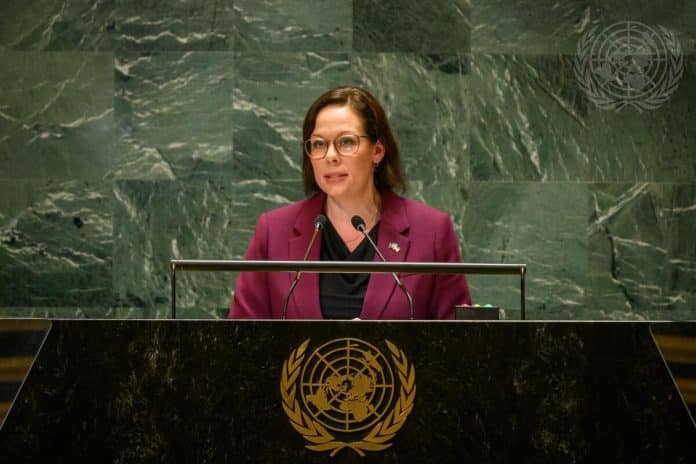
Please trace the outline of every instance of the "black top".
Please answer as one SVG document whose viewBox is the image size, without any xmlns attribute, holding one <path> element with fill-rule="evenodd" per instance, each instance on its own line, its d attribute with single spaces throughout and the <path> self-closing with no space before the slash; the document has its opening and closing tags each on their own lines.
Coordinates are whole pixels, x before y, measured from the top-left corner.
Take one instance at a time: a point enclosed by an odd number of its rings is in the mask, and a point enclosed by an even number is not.
<svg viewBox="0 0 696 464">
<path fill-rule="evenodd" d="M 352 319 L 360 316 L 365 295 L 369 280 L 370 274 L 344 274 L 322 273 L 319 278 L 320 304 L 324 319 Z M 329 220 L 328 220 L 322 236 L 321 253 L 321 260 L 330 261 L 372 261 L 375 253 L 368 240 L 364 238 L 353 252 L 351 253 Z M 377 242 L 379 222 L 370 230 L 369 235 L 376 244 Z"/>
</svg>

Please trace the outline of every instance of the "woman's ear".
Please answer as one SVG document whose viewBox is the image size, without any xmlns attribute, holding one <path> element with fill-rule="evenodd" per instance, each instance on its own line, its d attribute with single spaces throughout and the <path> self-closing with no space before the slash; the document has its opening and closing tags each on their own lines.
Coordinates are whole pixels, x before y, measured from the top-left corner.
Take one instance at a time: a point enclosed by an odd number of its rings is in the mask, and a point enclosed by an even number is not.
<svg viewBox="0 0 696 464">
<path fill-rule="evenodd" d="M 373 157 L 373 164 L 379 164 L 383 159 L 385 155 L 386 151 L 385 147 L 381 140 L 379 140 L 375 143 L 375 147 Z"/>
</svg>

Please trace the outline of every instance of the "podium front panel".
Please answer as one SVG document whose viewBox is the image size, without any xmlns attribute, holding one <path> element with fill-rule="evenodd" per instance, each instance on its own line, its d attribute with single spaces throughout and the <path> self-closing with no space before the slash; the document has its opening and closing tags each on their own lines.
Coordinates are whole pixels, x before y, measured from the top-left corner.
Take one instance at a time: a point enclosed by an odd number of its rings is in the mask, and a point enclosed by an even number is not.
<svg viewBox="0 0 696 464">
<path fill-rule="evenodd" d="M 285 463 L 367 462 L 394 463 L 452 462 L 696 462 L 696 429 L 654 342 L 648 322 L 516 322 L 512 321 L 382 322 L 56 320 L 0 432 L 2 462 L 244 462 Z"/>
</svg>

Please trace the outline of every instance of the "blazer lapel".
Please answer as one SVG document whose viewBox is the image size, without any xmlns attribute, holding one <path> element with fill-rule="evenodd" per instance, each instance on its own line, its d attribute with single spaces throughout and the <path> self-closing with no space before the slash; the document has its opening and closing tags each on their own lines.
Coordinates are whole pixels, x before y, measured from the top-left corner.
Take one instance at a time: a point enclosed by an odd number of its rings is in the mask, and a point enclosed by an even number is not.
<svg viewBox="0 0 696 464">
<path fill-rule="evenodd" d="M 290 260 L 302 261 L 314 230 L 314 220 L 318 214 L 323 212 L 326 196 L 321 193 L 309 198 L 298 215 L 294 225 L 293 234 L 288 243 L 288 256 Z M 319 295 L 319 279 L 317 273 L 303 273 L 296 287 L 288 306 L 288 319 L 296 318 L 298 314 L 303 314 L 312 319 L 322 319 Z M 321 241 L 321 231 L 317 236 L 307 259 L 314 261 L 320 259 Z M 295 275 L 288 272 L 288 289 Z"/>
<path fill-rule="evenodd" d="M 407 233 L 410 226 L 403 205 L 402 199 L 392 192 L 385 192 L 382 197 L 382 212 L 379 228 L 377 246 L 388 262 L 402 262 L 407 259 L 410 243 Z M 392 298 L 396 298 L 401 306 L 402 300 L 406 314 L 408 310 L 408 303 L 406 298 L 397 287 L 393 277 L 390 273 L 376 273 L 371 275 L 363 304 L 361 318 L 368 319 L 379 319 L 389 305 Z M 382 261 L 375 252 L 374 261 Z"/>
</svg>

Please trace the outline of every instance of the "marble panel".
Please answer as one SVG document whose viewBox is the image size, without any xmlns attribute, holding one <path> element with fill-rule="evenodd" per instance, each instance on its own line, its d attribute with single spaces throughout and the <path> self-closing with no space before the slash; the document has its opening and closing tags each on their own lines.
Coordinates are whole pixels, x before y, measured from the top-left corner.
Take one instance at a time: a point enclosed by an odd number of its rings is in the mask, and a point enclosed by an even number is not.
<svg viewBox="0 0 696 464">
<path fill-rule="evenodd" d="M 114 49 L 115 37 L 114 0 L 75 0 L 58 2 L 54 0 L 3 0 L 0 22 L 0 49 L 28 50 L 69 51 L 77 50 L 90 51 L 108 51 Z"/>
<path fill-rule="evenodd" d="M 642 182 L 693 182 L 696 177 L 696 133 L 693 129 L 696 125 L 696 54 L 684 56 L 684 70 L 675 91 L 658 109 L 639 111 L 632 107 L 625 107 L 619 111 L 601 110 L 592 104 L 586 120 L 588 124 L 586 134 L 588 151 L 591 162 L 588 179 L 593 181 Z"/>
<path fill-rule="evenodd" d="M 662 0 L 658 2 L 651 0 L 624 0 L 609 2 L 601 0 L 589 0 L 589 15 L 602 27 L 623 21 L 635 21 L 640 22 L 652 28 L 663 27 L 673 34 L 680 43 L 684 53 L 691 54 L 696 53 L 696 11 L 691 3 L 680 0 Z"/>
<path fill-rule="evenodd" d="M 250 0 L 234 0 L 234 49 L 238 51 L 310 51 L 314 52 L 325 51 L 350 51 L 352 46 L 352 34 L 353 13 L 352 2 L 344 0 L 334 0 L 318 2 L 308 2 L 301 0 L 268 0 L 261 2 Z"/>
<path fill-rule="evenodd" d="M 0 59 L 3 63 L 0 73 L 0 85 L 3 89 L 0 98 L 0 179 L 101 179 L 115 161 L 113 155 L 113 57 L 110 53 L 30 52 L 0 51 Z"/>
<path fill-rule="evenodd" d="M 619 319 L 696 320 L 696 242 L 693 237 L 696 226 L 696 184 L 642 184 L 597 184 L 591 186 L 592 206 L 589 241 L 590 271 L 588 303 L 600 310 L 603 318 Z"/>
<path fill-rule="evenodd" d="M 382 54 L 363 54 L 352 57 L 353 66 L 364 86 L 372 91 L 385 108 L 397 141 L 407 178 L 434 183 L 458 179 L 466 181 L 469 177 L 470 97 L 468 88 L 469 56 L 462 54 L 422 55 L 386 53 Z"/>
<path fill-rule="evenodd" d="M 151 51 L 156 50 L 182 51 L 203 50 L 231 50 L 233 32 L 233 0 L 208 1 L 204 0 L 179 0 L 175 2 L 163 0 L 115 0 L 115 19 L 116 45 L 119 50 Z"/>
<path fill-rule="evenodd" d="M 29 307 L 110 306 L 112 299 L 112 228 L 111 211 L 113 203 L 110 187 L 104 183 L 93 183 L 86 181 L 0 181 L 2 220 L 0 224 L 0 280 L 4 283 L 0 287 L 0 307 Z"/>
<path fill-rule="evenodd" d="M 302 199 L 301 182 L 233 181 L 218 179 L 182 181 L 117 181 L 115 188 L 117 206 L 114 216 L 114 289 L 119 307 L 142 308 L 142 317 L 167 317 L 170 313 L 170 289 L 169 260 L 174 258 L 189 259 L 243 259 L 259 213 Z M 180 317 L 225 317 L 231 303 L 236 273 L 177 273 L 177 306 Z"/>
<path fill-rule="evenodd" d="M 568 180 L 581 179 L 587 176 L 590 161 L 585 147 L 578 143 L 578 133 L 582 131 L 587 116 L 588 106 L 580 90 L 575 87 L 572 72 L 564 60 L 553 57 L 528 57 L 492 55 L 475 55 L 472 61 L 471 90 L 472 100 L 471 169 L 474 180 Z"/>
<path fill-rule="evenodd" d="M 203 176 L 229 175 L 232 167 L 232 123 L 233 57 L 231 53 L 219 52 L 159 52 L 151 54 L 122 54 L 117 57 L 115 113 L 118 140 L 117 147 L 121 161 L 109 175 L 116 179 L 169 179 Z"/>
<path fill-rule="evenodd" d="M 339 53 L 262 53 L 237 53 L 235 62 L 236 80 L 234 98 L 234 166 L 231 176 L 236 179 L 301 179 L 302 147 L 302 126 L 306 110 L 316 98 L 329 89 L 342 85 L 360 84 L 350 64 L 349 54 Z"/>
<path fill-rule="evenodd" d="M 472 30 L 471 43 L 472 52 L 514 54 L 573 54 L 576 50 L 577 42 L 584 33 L 603 28 L 621 21 L 638 21 L 652 27 L 661 25 L 673 32 L 680 41 L 684 50 L 690 53 L 696 50 L 696 13 L 687 2 L 679 0 L 668 0 L 657 2 L 650 0 L 626 0 L 609 2 L 601 0 L 472 0 L 471 15 Z"/>
<path fill-rule="evenodd" d="M 571 58 L 566 56 L 546 56 L 528 57 L 509 55 L 474 55 L 471 80 L 472 108 L 472 175 L 475 180 L 586 181 L 651 181 L 690 180 L 696 178 L 696 159 L 693 155 L 696 144 L 696 132 L 690 130 L 696 123 L 694 104 L 696 92 L 696 56 L 686 58 L 686 70 L 675 94 L 657 110 L 642 111 L 629 106 L 617 111 L 600 109 L 588 100 L 575 77 Z"/>
<path fill-rule="evenodd" d="M 527 264 L 526 297 L 527 319 L 569 319 L 594 317 L 591 309 L 585 310 L 588 259 L 586 231 L 589 214 L 588 190 L 585 184 L 569 183 L 510 183 L 472 182 L 463 226 L 465 242 L 465 255 L 468 261 L 474 262 Z M 504 308 L 511 319 L 519 318 L 520 296 L 520 284 L 518 276 L 470 276 L 469 280 L 474 304 L 490 304 Z"/>
<path fill-rule="evenodd" d="M 447 53 L 468 52 L 470 48 L 471 25 L 470 20 L 471 0 L 437 0 L 426 2 L 415 0 L 353 0 L 353 47 L 356 52 L 404 52 L 427 53 Z"/>
<path fill-rule="evenodd" d="M 408 183 L 408 188 L 403 196 L 419 201 L 449 214 L 452 220 L 455 231 L 459 239 L 460 250 L 462 257 L 462 261 L 467 262 L 469 257 L 465 254 L 467 240 L 464 234 L 466 213 L 470 194 L 470 185 L 459 181 L 450 181 L 438 183 L 434 183 L 419 181 L 413 181 Z"/>
</svg>

